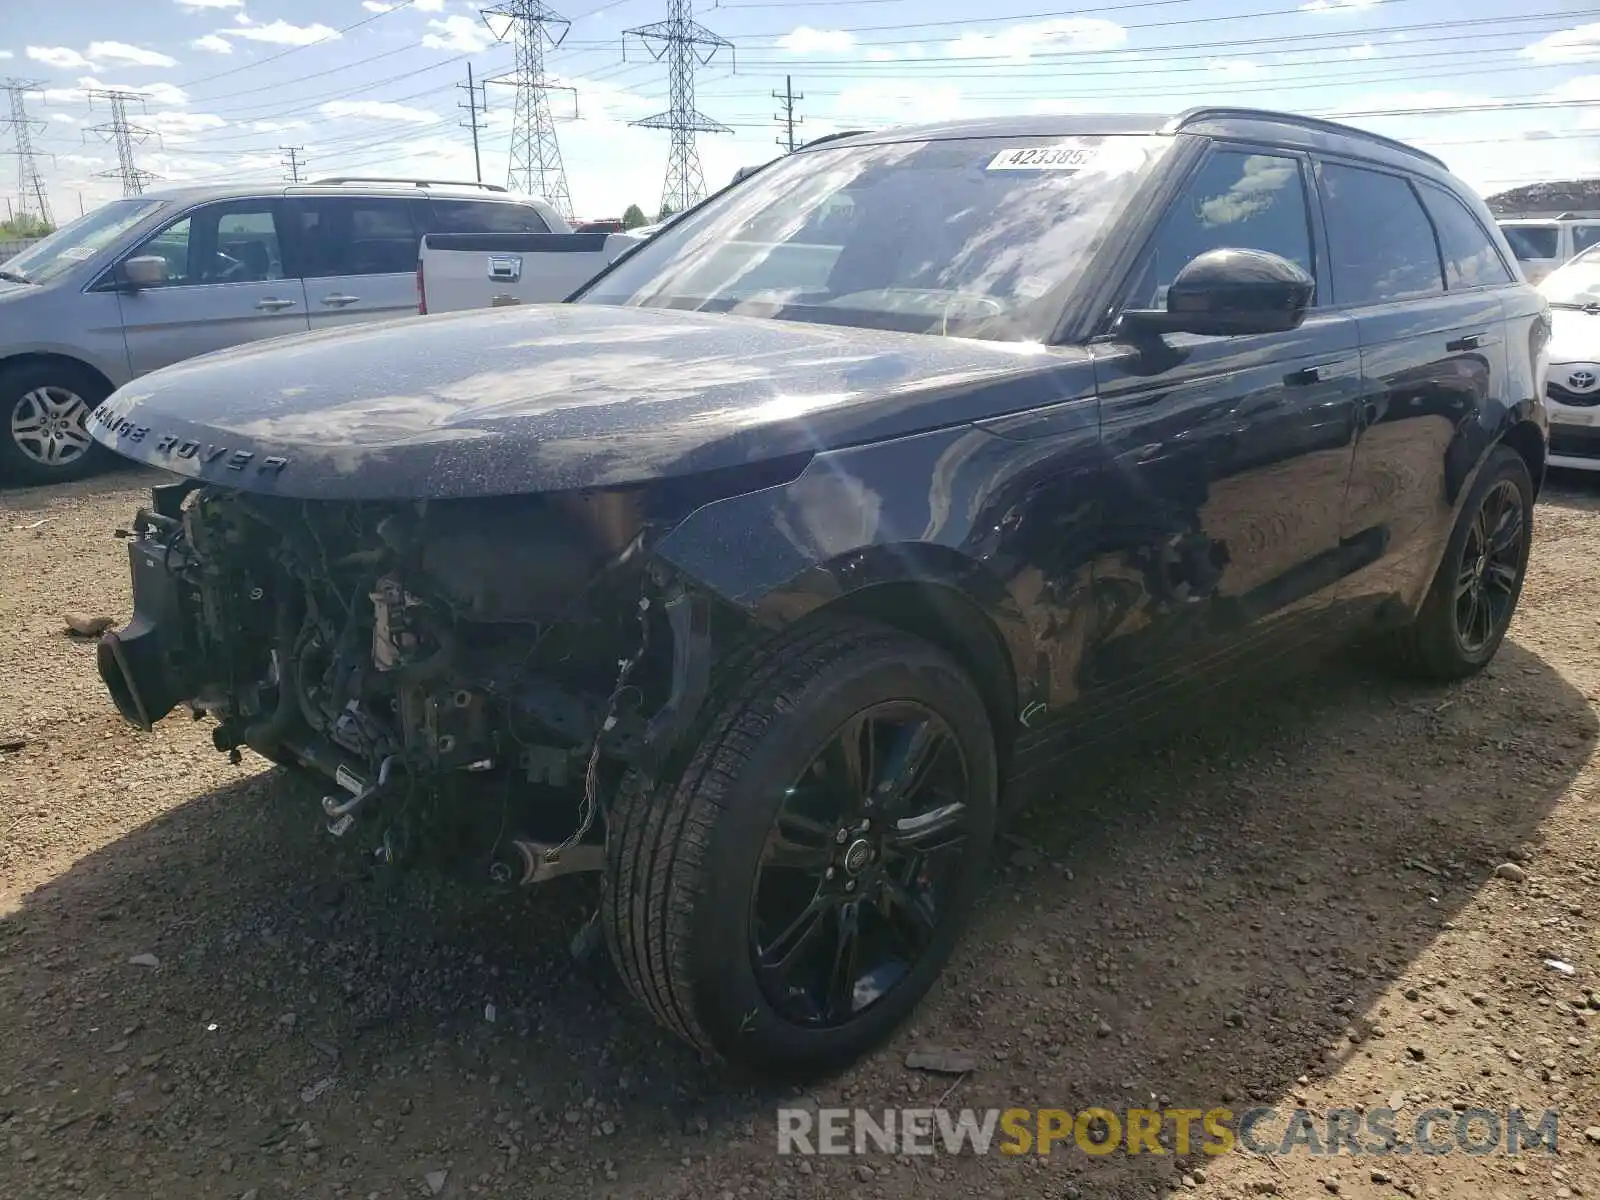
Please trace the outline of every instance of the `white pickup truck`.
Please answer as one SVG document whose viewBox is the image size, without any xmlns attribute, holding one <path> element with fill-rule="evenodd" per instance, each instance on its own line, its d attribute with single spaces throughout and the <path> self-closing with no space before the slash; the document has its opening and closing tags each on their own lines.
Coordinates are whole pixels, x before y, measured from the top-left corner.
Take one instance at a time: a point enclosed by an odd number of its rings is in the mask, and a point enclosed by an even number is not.
<svg viewBox="0 0 1600 1200">
<path fill-rule="evenodd" d="M 430 233 L 421 238 L 417 272 L 418 312 L 439 313 L 506 305 L 561 302 L 627 249 L 643 240 L 635 233 L 575 233 L 565 228 L 553 228 L 549 233 Z M 566 223 L 552 211 L 546 220 L 564 227 Z"/>
<path fill-rule="evenodd" d="M 531 201 L 550 228 L 546 233 L 429 233 L 421 239 L 417 275 L 418 311 L 424 314 L 520 304 L 562 302 L 629 248 L 654 235 L 667 221 L 621 233 L 576 233 L 553 207 L 541 201 Z M 760 169 L 757 165 L 736 171 L 730 188 Z"/>
</svg>

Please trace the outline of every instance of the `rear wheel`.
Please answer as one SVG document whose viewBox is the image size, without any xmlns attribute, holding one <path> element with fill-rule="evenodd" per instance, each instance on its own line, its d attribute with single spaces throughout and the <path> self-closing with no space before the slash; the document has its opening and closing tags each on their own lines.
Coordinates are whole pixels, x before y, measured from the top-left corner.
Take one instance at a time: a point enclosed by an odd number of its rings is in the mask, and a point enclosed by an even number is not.
<svg viewBox="0 0 1600 1200">
<path fill-rule="evenodd" d="M 26 362 L 0 370 L 0 479 L 30 484 L 45 484 L 85 478 L 104 462 L 104 453 L 89 433 L 88 415 L 110 392 L 103 380 L 87 369 L 69 361 Z"/>
<path fill-rule="evenodd" d="M 1525 576 L 1530 550 L 1534 491 L 1526 463 L 1513 449 L 1496 446 L 1485 463 L 1458 518 L 1436 576 L 1415 622 L 1397 636 L 1402 660 L 1413 674 L 1439 681 L 1457 680 L 1480 671 L 1495 655 L 1513 617 Z"/>
<path fill-rule="evenodd" d="M 947 961 L 977 894 L 994 838 L 997 784 L 995 745 L 984 705 L 971 683 L 948 657 L 922 641 L 880 626 L 853 622 L 814 627 L 775 643 L 719 707 L 683 771 L 652 792 L 625 787 L 611 814 L 602 919 L 611 953 L 625 981 L 662 1024 L 705 1052 L 744 1067 L 795 1076 L 838 1069 L 888 1036 L 926 994 Z"/>
</svg>

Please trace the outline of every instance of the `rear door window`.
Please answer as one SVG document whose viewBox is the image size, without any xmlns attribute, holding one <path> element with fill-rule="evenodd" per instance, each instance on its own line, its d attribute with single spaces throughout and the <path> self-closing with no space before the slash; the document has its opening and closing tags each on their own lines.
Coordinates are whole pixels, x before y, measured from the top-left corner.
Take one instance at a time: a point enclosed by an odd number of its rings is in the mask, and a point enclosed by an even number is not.
<svg viewBox="0 0 1600 1200">
<path fill-rule="evenodd" d="M 431 202 L 435 223 L 433 232 L 446 233 L 549 233 L 551 228 L 538 211 L 529 205 L 506 201 L 459 200 L 434 198 Z"/>
<path fill-rule="evenodd" d="M 1411 184 L 1401 176 L 1335 163 L 1323 163 L 1321 171 L 1325 215 L 1336 302 L 1341 305 L 1372 305 L 1425 297 L 1445 292 L 1445 282 L 1433 226 Z"/>
<path fill-rule="evenodd" d="M 1502 226 L 1502 230 L 1517 259 L 1523 262 L 1549 260 L 1558 258 L 1559 238 L 1559 228 L 1553 226 Z"/>
<path fill-rule="evenodd" d="M 1594 224 L 1580 224 L 1572 226 L 1573 252 L 1574 256 L 1600 244 L 1600 223 Z"/>
<path fill-rule="evenodd" d="M 415 269 L 420 238 L 409 200 L 390 197 L 305 197 L 294 201 L 302 277 L 313 278 L 412 273 Z"/>
</svg>

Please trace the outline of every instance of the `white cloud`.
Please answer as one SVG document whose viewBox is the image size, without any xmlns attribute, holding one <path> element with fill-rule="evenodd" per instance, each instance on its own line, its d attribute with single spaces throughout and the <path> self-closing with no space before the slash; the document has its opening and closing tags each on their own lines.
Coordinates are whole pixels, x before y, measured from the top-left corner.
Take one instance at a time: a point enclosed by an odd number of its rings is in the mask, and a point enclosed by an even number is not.
<svg viewBox="0 0 1600 1200">
<path fill-rule="evenodd" d="M 115 41 L 97 41 L 88 46 L 87 57 L 92 61 L 154 67 L 171 67 L 177 65 L 177 60 L 166 54 Z"/>
<path fill-rule="evenodd" d="M 1349 48 L 1348 53 L 1351 58 L 1360 59 L 1370 59 L 1374 57 L 1377 52 L 1371 43 L 1364 43 Z"/>
<path fill-rule="evenodd" d="M 171 111 L 160 111 L 139 122 L 161 134 L 164 139 L 179 142 L 193 140 L 193 135 L 224 127 L 229 123 L 223 118 L 214 114 Z"/>
<path fill-rule="evenodd" d="M 253 132 L 270 133 L 280 133 L 309 127 L 309 122 L 301 120 L 281 121 L 262 120 L 249 123 L 249 127 Z"/>
<path fill-rule="evenodd" d="M 424 34 L 421 45 L 430 49 L 449 50 L 465 53 L 478 53 L 494 43 L 493 36 L 482 22 L 466 16 L 453 15 L 442 20 L 428 20 L 428 27 L 440 32 Z"/>
<path fill-rule="evenodd" d="M 374 13 L 385 13 L 393 11 L 396 5 L 391 3 L 383 3 L 378 0 L 363 0 L 362 7 L 367 10 Z"/>
<path fill-rule="evenodd" d="M 25 53 L 29 59 L 60 69 L 87 68 L 92 66 L 88 59 L 75 50 L 65 47 L 50 47 L 28 46 Z"/>
<path fill-rule="evenodd" d="M 59 160 L 69 164 L 88 167 L 94 167 L 103 165 L 105 160 L 99 157 L 72 153 L 58 155 Z"/>
<path fill-rule="evenodd" d="M 179 6 L 192 10 L 242 8 L 245 0 L 176 0 Z"/>
<path fill-rule="evenodd" d="M 9 59 L 13 58 L 14 56 L 13 52 L 6 50 L 0 50 L 0 60 Z"/>
<path fill-rule="evenodd" d="M 319 111 L 326 117 L 337 119 L 388 121 L 418 124 L 433 124 L 441 118 L 429 111 L 393 102 L 355 100 L 351 101 L 330 101 L 321 105 Z"/>
<path fill-rule="evenodd" d="M 1364 11 L 1377 5 L 1383 0 L 1310 0 L 1300 6 L 1301 11 L 1317 14 L 1327 14 Z"/>
<path fill-rule="evenodd" d="M 841 30 L 820 30 L 801 25 L 779 39 L 778 46 L 794 54 L 833 53 L 845 53 L 854 45 L 856 40 L 851 33 Z"/>
<path fill-rule="evenodd" d="M 842 89 L 832 107 L 833 115 L 850 127 L 859 128 L 866 124 L 884 124 L 917 121 L 933 121 L 971 114 L 971 105 L 963 105 L 961 90 L 953 86 L 928 84 L 908 81 L 875 81 Z"/>
<path fill-rule="evenodd" d="M 1261 65 L 1253 61 L 1240 59 L 1233 60 L 1225 59 L 1214 59 L 1207 62 L 1207 69 L 1210 73 L 1230 78 L 1246 78 L 1259 75 L 1262 70 Z"/>
<path fill-rule="evenodd" d="M 445 10 L 445 0 L 414 0 L 413 8 L 420 12 L 440 12 Z"/>
<path fill-rule="evenodd" d="M 280 19 L 267 24 L 249 24 L 223 31 L 230 36 L 274 44 L 292 46 L 303 46 L 340 37 L 338 30 L 319 23 L 306 26 L 296 26 Z"/>
<path fill-rule="evenodd" d="M 66 113 L 53 113 L 49 115 L 51 120 L 65 124 L 74 125 L 78 124 L 78 119 Z"/>
<path fill-rule="evenodd" d="M 190 44 L 193 48 L 219 54 L 232 54 L 234 49 L 231 43 L 224 38 L 214 34 L 209 34 L 193 40 Z"/>
<path fill-rule="evenodd" d="M 106 83 L 92 76 L 78 78 L 76 89 L 45 93 L 47 102 L 73 102 L 85 99 L 87 90 L 112 90 L 132 93 L 153 104 L 180 107 L 188 103 L 189 97 L 182 89 L 173 84 L 162 82 L 135 85 Z M 129 120 L 135 120 L 135 106 L 129 106 Z"/>
<path fill-rule="evenodd" d="M 1574 62 L 1600 59 L 1600 23 L 1592 23 L 1553 33 L 1525 47 L 1521 53 L 1526 57 L 1541 61 Z"/>
<path fill-rule="evenodd" d="M 996 34 L 969 33 L 947 44 L 948 53 L 957 57 L 982 58 L 1006 58 L 1015 61 L 1026 60 L 1036 53 L 1081 52 L 1098 52 L 1121 46 L 1126 40 L 1126 30 L 1115 22 L 1096 18 L 1060 18 L 1033 23 L 1017 25 Z"/>
</svg>

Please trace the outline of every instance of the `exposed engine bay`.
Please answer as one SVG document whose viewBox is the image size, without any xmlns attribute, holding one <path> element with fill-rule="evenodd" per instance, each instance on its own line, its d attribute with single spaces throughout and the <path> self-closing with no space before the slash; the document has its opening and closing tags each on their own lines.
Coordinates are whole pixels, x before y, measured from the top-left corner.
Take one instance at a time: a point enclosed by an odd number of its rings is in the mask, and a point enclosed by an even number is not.
<svg viewBox="0 0 1600 1200">
<path fill-rule="evenodd" d="M 293 500 L 184 482 L 157 489 L 129 532 L 136 612 L 128 628 L 105 635 L 98 652 L 101 673 L 122 715 L 145 730 L 179 705 L 216 721 L 213 743 L 239 761 L 242 746 L 333 784 L 321 807 L 330 834 L 359 841 L 385 862 L 444 852 L 499 882 L 534 882 L 571 870 L 596 869 L 603 840 L 603 800 L 629 768 L 653 773 L 703 699 L 711 668 L 713 602 L 649 555 L 651 516 L 637 497 L 621 493 L 385 503 Z"/>
</svg>

